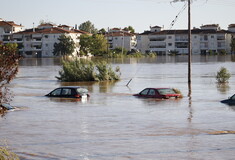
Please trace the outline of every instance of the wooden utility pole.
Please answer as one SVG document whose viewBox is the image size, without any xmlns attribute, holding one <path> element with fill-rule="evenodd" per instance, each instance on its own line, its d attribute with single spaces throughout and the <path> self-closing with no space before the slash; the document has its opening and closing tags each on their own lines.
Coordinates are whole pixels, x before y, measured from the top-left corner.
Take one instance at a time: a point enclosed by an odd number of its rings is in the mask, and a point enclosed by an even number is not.
<svg viewBox="0 0 235 160">
<path fill-rule="evenodd" d="M 191 0 L 188 0 L 188 86 L 189 92 L 188 96 L 191 96 L 191 56 L 192 52 L 191 45 Z"/>
</svg>

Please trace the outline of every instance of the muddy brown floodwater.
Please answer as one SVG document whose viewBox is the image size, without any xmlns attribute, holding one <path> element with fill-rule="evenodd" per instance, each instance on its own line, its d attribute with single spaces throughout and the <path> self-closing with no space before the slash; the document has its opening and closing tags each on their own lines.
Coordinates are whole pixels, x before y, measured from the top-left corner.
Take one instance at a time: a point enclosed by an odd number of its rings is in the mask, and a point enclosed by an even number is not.
<svg viewBox="0 0 235 160">
<path fill-rule="evenodd" d="M 187 76 L 187 56 L 159 56 L 155 58 L 129 59 L 119 59 L 111 60 L 113 66 L 119 66 L 121 70 L 121 80 L 115 83 L 60 83 L 55 78 L 61 68 L 58 59 L 25 59 L 21 61 L 18 75 L 9 86 L 14 95 L 12 105 L 18 108 L 14 111 L 9 112 L 0 118 L 0 141 L 6 141 L 9 147 L 24 160 L 122 160 L 184 160 L 225 160 L 232 160 L 235 156 L 235 107 L 220 103 L 219 101 L 227 98 L 235 93 L 235 56 L 193 56 L 192 73 L 192 93 L 191 98 L 186 97 L 188 93 Z M 62 99 L 54 99 L 43 96 L 53 89 L 64 85 L 79 85 L 87 88 L 92 96 L 88 100 L 79 101 Z M 147 87 L 173 87 L 179 89 L 183 94 L 185 98 L 174 100 L 164 100 L 144 99 L 133 97 L 132 94 L 137 93 Z M 229 85 L 217 85 L 215 78 L 215 74 L 222 66 L 227 68 L 232 75 Z M 133 78 L 128 87 L 126 85 L 131 78 Z"/>
</svg>

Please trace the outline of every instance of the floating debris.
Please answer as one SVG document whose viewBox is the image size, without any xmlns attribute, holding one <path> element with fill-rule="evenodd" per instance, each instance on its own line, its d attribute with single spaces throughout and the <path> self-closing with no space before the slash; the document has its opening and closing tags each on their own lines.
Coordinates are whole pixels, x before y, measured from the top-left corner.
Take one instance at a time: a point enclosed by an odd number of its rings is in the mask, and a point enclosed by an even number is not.
<svg viewBox="0 0 235 160">
<path fill-rule="evenodd" d="M 235 131 L 215 131 L 213 132 L 208 132 L 208 134 L 215 135 L 229 134 L 235 134 Z"/>
</svg>

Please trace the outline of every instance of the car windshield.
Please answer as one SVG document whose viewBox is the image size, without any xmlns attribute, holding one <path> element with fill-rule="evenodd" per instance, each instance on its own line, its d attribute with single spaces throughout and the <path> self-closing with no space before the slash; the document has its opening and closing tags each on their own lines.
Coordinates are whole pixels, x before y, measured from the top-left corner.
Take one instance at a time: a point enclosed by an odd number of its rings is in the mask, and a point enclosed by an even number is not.
<svg viewBox="0 0 235 160">
<path fill-rule="evenodd" d="M 235 94 L 229 99 L 234 100 L 235 100 Z"/>
<path fill-rule="evenodd" d="M 85 94 L 88 93 L 88 90 L 84 88 L 77 88 L 77 92 L 81 94 Z"/>
<path fill-rule="evenodd" d="M 162 95 L 171 94 L 175 94 L 174 90 L 172 89 L 158 89 L 158 92 Z"/>
</svg>

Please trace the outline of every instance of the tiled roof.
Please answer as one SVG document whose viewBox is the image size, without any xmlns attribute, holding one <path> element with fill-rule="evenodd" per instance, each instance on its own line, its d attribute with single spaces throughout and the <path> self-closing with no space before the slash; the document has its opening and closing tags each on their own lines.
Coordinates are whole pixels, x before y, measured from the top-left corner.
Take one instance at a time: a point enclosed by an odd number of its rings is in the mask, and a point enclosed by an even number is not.
<svg viewBox="0 0 235 160">
<path fill-rule="evenodd" d="M 46 34 L 56 34 L 71 33 L 76 33 L 76 32 L 63 29 L 61 28 L 56 27 L 52 28 L 40 29 L 36 28 L 34 29 L 30 29 L 20 32 L 14 34 L 35 34 L 39 33 L 37 34 L 43 34 L 41 33 Z"/>
<path fill-rule="evenodd" d="M 22 27 L 24 26 L 16 24 L 12 21 L 0 21 L 0 26 L 11 26 Z"/>
<path fill-rule="evenodd" d="M 78 33 L 91 35 L 91 33 L 85 31 L 74 29 L 73 31 Z"/>
<path fill-rule="evenodd" d="M 230 23 L 229 28 L 235 28 L 235 24 L 231 24 Z"/>
<path fill-rule="evenodd" d="M 125 36 L 132 36 L 136 35 L 131 33 L 125 32 L 111 32 L 113 33 L 109 33 L 104 36 L 108 37 L 112 37 Z"/>
</svg>

